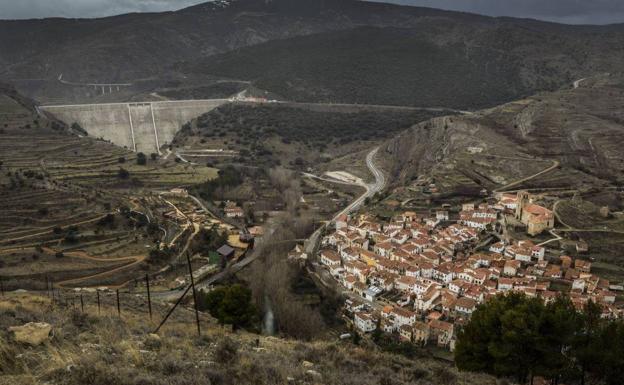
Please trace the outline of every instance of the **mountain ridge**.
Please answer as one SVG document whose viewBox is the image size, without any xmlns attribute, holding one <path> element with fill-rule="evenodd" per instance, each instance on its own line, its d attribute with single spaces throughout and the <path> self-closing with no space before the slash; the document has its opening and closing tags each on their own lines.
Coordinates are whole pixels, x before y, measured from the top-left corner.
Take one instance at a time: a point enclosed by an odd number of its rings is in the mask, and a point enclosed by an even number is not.
<svg viewBox="0 0 624 385">
<path fill-rule="evenodd" d="M 72 73 L 75 80 L 126 81 L 159 74 L 174 62 L 197 57 L 204 57 L 242 47 L 277 39 L 352 28 L 364 25 L 383 26 L 414 26 L 424 19 L 439 18 L 472 24 L 520 23 L 517 19 L 492 17 L 428 8 L 403 6 L 391 4 L 345 0 L 293 2 L 280 0 L 267 3 L 259 0 L 239 0 L 221 8 L 212 3 L 205 3 L 175 11 L 156 13 L 134 13 L 95 19 L 64 19 L 60 18 L 0 21 L 0 33 L 6 37 L 0 44 L 0 78 L 36 77 L 54 78 L 61 73 Z M 539 30 L 562 27 L 567 31 L 582 31 L 584 27 L 568 26 L 531 20 L 530 27 Z M 262 18 L 251 16 L 252 11 L 264 11 Z M 610 30 L 614 28 L 592 27 L 596 31 Z"/>
</svg>

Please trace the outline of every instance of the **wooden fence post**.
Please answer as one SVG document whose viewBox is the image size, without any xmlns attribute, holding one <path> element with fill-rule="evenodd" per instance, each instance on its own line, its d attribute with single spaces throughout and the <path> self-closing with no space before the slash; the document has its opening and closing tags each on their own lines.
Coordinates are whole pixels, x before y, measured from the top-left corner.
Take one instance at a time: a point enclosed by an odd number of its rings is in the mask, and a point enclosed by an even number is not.
<svg viewBox="0 0 624 385">
<path fill-rule="evenodd" d="M 152 320 L 152 310 L 151 299 L 150 288 L 149 277 L 147 273 L 145 276 L 147 290 L 148 304 L 148 308 L 149 312 L 150 320 Z"/>
<path fill-rule="evenodd" d="M 155 330 L 154 329 L 154 334 L 156 334 L 164 324 L 176 308 L 181 302 L 191 288 L 190 284 L 178 299 L 171 309 L 170 309 L 166 315 Z"/>
<path fill-rule="evenodd" d="M 200 323 L 198 310 L 197 299 L 196 291 L 194 283 L 193 273 L 189 255 L 188 253 L 186 254 L 190 277 L 193 296 L 196 320 L 198 335 L 202 336 L 201 335 Z"/>
<path fill-rule="evenodd" d="M 118 312 L 118 316 L 121 318 L 120 300 L 119 293 L 119 289 L 116 289 L 117 308 Z"/>
</svg>

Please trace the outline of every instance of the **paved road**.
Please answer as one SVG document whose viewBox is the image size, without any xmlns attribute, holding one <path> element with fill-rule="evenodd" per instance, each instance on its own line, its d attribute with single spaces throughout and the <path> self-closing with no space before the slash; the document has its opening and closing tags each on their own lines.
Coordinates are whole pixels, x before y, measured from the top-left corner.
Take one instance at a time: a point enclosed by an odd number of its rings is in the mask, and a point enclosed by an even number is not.
<svg viewBox="0 0 624 385">
<path fill-rule="evenodd" d="M 303 172 L 302 175 L 309 178 L 323 181 L 331 183 L 346 185 L 353 186 L 358 186 L 366 188 L 367 186 L 364 182 L 360 183 L 353 182 L 349 182 L 337 179 L 326 177 L 319 176 L 312 174 Z"/>
<path fill-rule="evenodd" d="M 382 171 L 375 166 L 374 159 L 379 149 L 378 147 L 367 154 L 366 161 L 367 166 L 376 179 L 373 183 L 364 185 L 366 192 L 337 214 L 331 219 L 329 223 L 335 222 L 342 215 L 350 213 L 358 209 L 363 204 L 366 199 L 371 197 L 382 190 L 385 187 L 386 181 Z M 312 234 L 306 243 L 305 250 L 309 255 L 313 253 L 321 233 L 323 231 L 323 227 L 321 227 Z M 354 183 L 354 185 L 360 185 L 355 183 Z"/>
<path fill-rule="evenodd" d="M 450 108 L 438 107 L 429 107 L 407 106 L 386 105 L 364 104 L 342 103 L 323 103 L 303 102 L 281 101 L 274 101 L 270 103 L 276 103 L 292 105 L 307 106 L 327 106 L 342 107 L 365 108 L 388 109 L 396 110 L 417 111 L 442 112 L 454 113 L 466 115 L 472 115 L 473 111 L 459 110 Z"/>
<path fill-rule="evenodd" d="M 97 87 L 128 87 L 134 85 L 131 83 L 85 83 L 73 82 L 67 81 L 63 79 L 63 74 L 60 74 L 57 79 L 60 83 L 68 85 L 78 86 Z"/>
<path fill-rule="evenodd" d="M 517 186 L 525 182 L 533 179 L 550 172 L 554 170 L 560 166 L 560 162 L 557 160 L 553 160 L 553 164 L 547 168 L 537 173 L 527 177 L 520 179 L 498 188 L 494 189 L 493 192 L 504 192 L 509 191 L 510 188 Z"/>
<path fill-rule="evenodd" d="M 206 289 L 213 284 L 219 281 L 229 274 L 233 274 L 239 271 L 254 261 L 257 257 L 257 255 L 251 252 L 250 255 L 242 260 L 228 267 L 227 269 L 209 277 L 196 284 L 196 289 Z M 159 300 L 169 301 L 173 301 L 178 299 L 182 293 L 186 291 L 187 287 L 168 291 L 152 292 L 152 297 Z"/>
<path fill-rule="evenodd" d="M 375 178 L 375 182 L 366 185 L 366 192 L 339 213 L 334 216 L 330 222 L 334 222 L 339 216 L 350 212 L 360 207 L 366 198 L 371 197 L 385 187 L 386 182 L 385 177 L 382 172 L 374 163 L 374 159 L 379 149 L 375 148 L 366 156 L 366 162 L 369 169 Z M 236 273 L 254 261 L 258 256 L 251 252 L 246 258 L 232 265 L 227 269 L 208 278 L 196 284 L 196 287 L 200 289 L 208 287 L 231 273 Z M 157 292 L 151 293 L 153 297 L 160 300 L 176 300 L 187 288 L 180 289 L 162 292 Z M 322 231 L 321 227 L 309 237 L 306 244 L 306 252 L 310 253 L 313 252 Z M 206 209 L 199 200 L 199 205 Z"/>
</svg>

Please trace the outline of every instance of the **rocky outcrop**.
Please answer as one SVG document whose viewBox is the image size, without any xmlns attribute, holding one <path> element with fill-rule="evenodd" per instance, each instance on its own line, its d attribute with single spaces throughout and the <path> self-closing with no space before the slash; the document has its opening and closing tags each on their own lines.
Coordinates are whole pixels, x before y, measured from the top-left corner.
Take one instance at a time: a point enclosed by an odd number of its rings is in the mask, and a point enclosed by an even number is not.
<svg viewBox="0 0 624 385">
<path fill-rule="evenodd" d="M 533 124 L 536 116 L 536 109 L 531 105 L 529 105 L 525 108 L 513 118 L 513 125 L 519 132 L 522 137 L 525 138 L 533 132 L 535 128 Z"/>
<path fill-rule="evenodd" d="M 42 344 L 48 340 L 52 328 L 50 324 L 42 322 L 35 323 L 31 322 L 21 326 L 9 327 L 9 331 L 14 333 L 14 338 L 16 342 L 33 346 L 37 346 Z"/>
</svg>

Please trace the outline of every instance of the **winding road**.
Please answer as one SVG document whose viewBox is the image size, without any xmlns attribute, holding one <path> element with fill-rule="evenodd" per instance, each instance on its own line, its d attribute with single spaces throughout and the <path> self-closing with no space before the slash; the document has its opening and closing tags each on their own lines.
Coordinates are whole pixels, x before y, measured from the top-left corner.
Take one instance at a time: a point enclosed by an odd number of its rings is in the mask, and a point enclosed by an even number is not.
<svg viewBox="0 0 624 385">
<path fill-rule="evenodd" d="M 375 178 L 375 182 L 365 185 L 366 192 L 359 197 L 348 206 L 333 217 L 328 223 L 335 222 L 341 215 L 349 213 L 360 207 L 366 199 L 381 191 L 386 186 L 386 179 L 381 170 L 375 165 L 374 160 L 379 148 L 376 148 L 367 154 L 366 161 L 367 166 Z M 250 255 L 240 261 L 236 262 L 227 269 L 195 284 L 198 289 L 206 288 L 228 275 L 235 273 L 239 271 L 254 261 L 259 255 L 250 252 Z M 170 291 L 152 293 L 152 296 L 161 300 L 177 300 L 181 294 L 183 295 L 188 292 L 189 288 L 188 286 L 184 288 Z M 317 244 L 323 228 L 322 226 L 307 239 L 305 249 L 307 253 L 312 253 Z"/>
<path fill-rule="evenodd" d="M 386 186 L 386 181 L 382 171 L 375 165 L 374 160 L 378 152 L 379 146 L 367 154 L 366 159 L 366 165 L 375 178 L 373 183 L 362 185 L 367 191 L 341 211 L 334 216 L 328 223 L 333 223 L 341 216 L 356 210 L 363 204 L 366 199 L 371 197 L 382 190 Z M 321 233 L 324 227 L 319 227 L 310 237 L 306 243 L 305 249 L 306 253 L 311 254 L 313 253 Z M 362 186 L 357 183 L 353 183 L 353 185 Z"/>
<path fill-rule="evenodd" d="M 533 179 L 550 172 L 554 170 L 560 166 L 560 162 L 557 160 L 552 160 L 553 164 L 547 168 L 537 173 L 527 177 L 517 180 L 506 185 L 500 187 L 493 190 L 493 192 L 510 192 L 509 188 L 514 187 L 521 184 L 525 182 Z"/>
</svg>

